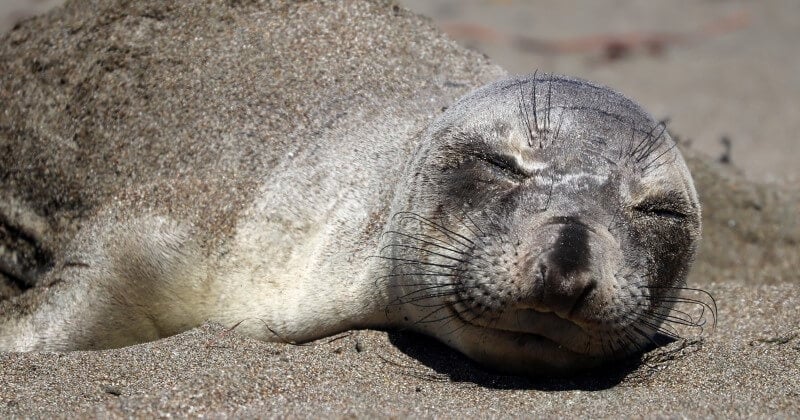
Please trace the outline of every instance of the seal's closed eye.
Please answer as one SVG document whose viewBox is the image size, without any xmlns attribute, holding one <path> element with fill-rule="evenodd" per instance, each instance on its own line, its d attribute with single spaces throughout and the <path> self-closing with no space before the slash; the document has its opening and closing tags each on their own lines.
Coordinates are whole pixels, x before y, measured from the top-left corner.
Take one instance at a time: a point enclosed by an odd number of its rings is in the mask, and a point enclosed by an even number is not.
<svg viewBox="0 0 800 420">
<path fill-rule="evenodd" d="M 520 181 L 530 176 L 526 171 L 519 166 L 515 158 L 509 156 L 498 154 L 488 153 L 490 154 L 475 154 L 475 157 L 479 160 L 501 171 L 506 176 L 518 181 Z"/>
<path fill-rule="evenodd" d="M 633 207 L 634 211 L 645 216 L 656 217 L 668 219 L 683 220 L 689 218 L 688 214 L 687 205 L 681 197 L 679 193 L 668 193 L 652 197 L 645 200 Z"/>
<path fill-rule="evenodd" d="M 641 213 L 647 214 L 648 215 L 662 218 L 677 219 L 681 220 L 689 217 L 685 214 L 680 212 L 669 208 L 661 207 L 657 207 L 645 208 L 637 207 L 636 210 Z"/>
</svg>

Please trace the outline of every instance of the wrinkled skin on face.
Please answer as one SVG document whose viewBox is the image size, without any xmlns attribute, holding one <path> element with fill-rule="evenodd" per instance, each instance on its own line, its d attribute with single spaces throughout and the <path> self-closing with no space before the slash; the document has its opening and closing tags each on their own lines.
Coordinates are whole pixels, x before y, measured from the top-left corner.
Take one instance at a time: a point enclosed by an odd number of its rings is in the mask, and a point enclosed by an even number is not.
<svg viewBox="0 0 800 420">
<path fill-rule="evenodd" d="M 430 128 L 407 173 L 414 174 L 394 202 L 394 215 L 384 236 L 384 255 L 392 267 L 387 279 L 393 300 L 387 313 L 399 323 L 434 336 L 480 362 L 513 372 L 571 371 L 624 357 L 648 347 L 657 333 L 672 335 L 669 324 L 679 319 L 669 313 L 683 286 L 700 238 L 700 207 L 690 174 L 666 129 L 630 100 L 603 87 L 563 77 L 537 75 L 500 81 L 474 92 L 451 107 Z"/>
</svg>

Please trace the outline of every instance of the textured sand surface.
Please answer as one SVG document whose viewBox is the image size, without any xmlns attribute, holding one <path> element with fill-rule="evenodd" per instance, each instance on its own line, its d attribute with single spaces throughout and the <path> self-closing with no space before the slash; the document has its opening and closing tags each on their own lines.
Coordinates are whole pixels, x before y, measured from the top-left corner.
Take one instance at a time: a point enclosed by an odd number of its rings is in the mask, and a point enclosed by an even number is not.
<svg viewBox="0 0 800 420">
<path fill-rule="evenodd" d="M 492 374 L 426 338 L 405 333 L 360 331 L 302 346 L 261 343 L 211 325 L 153 343 L 99 352 L 0 354 L 0 417 L 213 415 L 218 416 L 549 416 L 800 416 L 800 284 L 796 269 L 800 264 L 800 208 L 796 190 L 753 183 L 727 165 L 720 165 L 689 148 L 686 153 L 704 203 L 704 244 L 691 282 L 712 292 L 719 308 L 717 329 L 707 339 L 679 341 L 611 369 L 571 379 L 525 379 Z M 302 101 L 304 85 L 292 85 L 292 71 L 274 77 L 286 85 L 285 94 L 269 84 L 263 69 L 295 66 L 295 74 L 320 74 L 317 88 L 360 93 L 378 101 L 396 97 L 432 114 L 455 97 L 502 73 L 498 67 L 442 37 L 429 22 L 386 3 L 351 2 L 259 5 L 255 2 L 188 3 L 170 8 L 157 1 L 139 1 L 125 6 L 111 2 L 82 1 L 25 23 L 0 39 L 2 73 L 0 145 L 15 148 L 33 141 L 77 143 L 117 137 L 122 126 L 133 139 L 154 135 L 223 138 L 230 125 L 246 125 L 250 131 L 268 130 L 275 135 L 313 128 L 343 105 Z M 101 181 L 72 208 L 69 196 L 52 202 L 40 197 L 25 197 L 40 211 L 68 221 L 103 197 Z M 149 105 L 139 94 L 192 94 L 188 70 L 199 65 L 195 94 Z M 42 179 L 67 195 L 81 191 L 58 183 L 56 176 Z M 158 122 L 169 121 L 183 130 L 159 131 Z M 73 228 L 65 221 L 54 233 L 68 236 Z M 264 102 L 255 101 L 254 86 L 264 90 Z M 272 43 L 262 41 L 278 30 L 285 31 Z M 281 111 L 264 115 L 256 111 L 265 106 Z M 212 218 L 205 222 L 214 229 L 225 223 Z M 172 66 L 175 76 L 149 77 L 166 71 Z M 342 104 L 358 104 L 358 100 L 348 96 Z M 419 115 L 416 123 L 423 124 L 431 115 Z M 233 135 L 248 138 L 244 129 Z"/>
</svg>

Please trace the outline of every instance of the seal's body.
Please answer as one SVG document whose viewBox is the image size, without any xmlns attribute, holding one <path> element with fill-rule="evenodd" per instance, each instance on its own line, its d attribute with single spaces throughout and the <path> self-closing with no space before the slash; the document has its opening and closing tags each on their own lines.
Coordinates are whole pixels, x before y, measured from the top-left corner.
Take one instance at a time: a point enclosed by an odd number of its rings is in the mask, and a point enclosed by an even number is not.
<svg viewBox="0 0 800 420">
<path fill-rule="evenodd" d="M 164 216 L 132 213 L 126 208 L 110 208 L 85 229 L 48 274 L 62 280 L 31 315 L 3 319 L 0 343 L 5 350 L 60 350 L 115 347 L 167 336 L 212 320 L 265 340 L 304 342 L 351 328 L 405 327 L 431 334 L 478 360 L 516 370 L 543 366 L 567 368 L 623 356 L 643 347 L 660 328 L 694 255 L 700 227 L 699 206 L 689 173 L 668 134 L 633 102 L 607 89 L 578 80 L 556 76 L 533 76 L 499 81 L 462 98 L 416 138 L 383 140 L 381 131 L 326 134 L 310 140 L 326 149 L 306 154 L 286 153 L 265 181 L 250 208 L 240 216 L 230 239 L 200 244 L 192 227 Z"/>
<path fill-rule="evenodd" d="M 137 89 L 116 91 L 110 100 L 98 92 L 78 99 L 114 102 L 116 114 L 71 107 L 64 112 L 85 112 L 68 138 L 37 127 L 34 145 L 5 137 L 10 153 L 3 157 L 2 221 L 16 254 L 3 250 L 2 273 L 30 291 L 0 304 L 0 349 L 8 351 L 92 349 L 116 347 L 168 336 L 211 320 L 266 341 L 303 342 L 353 328 L 405 328 L 430 334 L 477 360 L 514 373 L 575 369 L 623 357 L 642 349 L 662 328 L 695 254 L 700 231 L 700 208 L 688 169 L 665 129 L 629 99 L 603 87 L 567 77 L 541 74 L 500 80 L 466 95 L 438 115 L 442 99 L 459 84 L 435 81 L 433 90 L 401 85 L 376 97 L 359 93 L 346 97 L 329 82 L 329 90 L 312 92 L 301 109 L 280 108 L 269 90 L 270 107 L 253 106 L 212 121 L 245 118 L 235 133 L 207 125 L 208 116 L 230 111 L 159 96 L 160 89 L 148 87 L 145 103 Z M 152 71 L 134 73 L 144 81 L 192 95 L 192 89 L 204 89 L 202 74 L 182 79 Z M 221 102 L 249 103 L 260 99 L 259 90 L 219 92 Z M 105 130 L 97 121 L 125 124 L 143 135 L 129 137 Z M 153 120 L 147 111 L 182 106 L 171 121 Z M 93 78 L 99 90 L 122 79 L 117 71 Z M 300 76 L 307 85 L 315 82 L 311 61 Z M 302 91 L 287 80 L 282 89 L 289 97 Z M 250 125 L 255 120 L 272 129 L 266 137 Z M 196 140 L 191 133 L 198 124 L 209 137 Z M 291 131 L 272 120 L 291 119 Z M 231 71 L 235 87 L 245 79 Z M 275 30 L 271 45 L 278 43 L 282 32 Z M 252 31 L 263 30 L 263 22 L 254 21 Z M 222 64 L 240 65 L 238 57 Z"/>
</svg>

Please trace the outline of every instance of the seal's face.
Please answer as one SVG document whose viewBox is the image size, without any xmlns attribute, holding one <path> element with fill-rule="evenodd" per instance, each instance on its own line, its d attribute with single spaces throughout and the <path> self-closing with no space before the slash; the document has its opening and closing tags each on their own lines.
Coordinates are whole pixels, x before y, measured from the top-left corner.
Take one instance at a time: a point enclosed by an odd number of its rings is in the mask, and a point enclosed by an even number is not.
<svg viewBox="0 0 800 420">
<path fill-rule="evenodd" d="M 644 348 L 658 332 L 671 334 L 663 322 L 695 322 L 669 314 L 695 253 L 700 233 L 700 208 L 690 175 L 667 131 L 629 100 L 606 89 L 571 79 L 550 77 L 504 80 L 476 91 L 453 106 L 432 126 L 412 165 L 413 177 L 395 203 L 395 214 L 387 232 L 384 254 L 391 263 L 391 273 L 387 276 L 394 301 L 389 313 L 402 323 L 435 336 L 477 360 L 511 371 L 570 370 L 625 356 Z"/>
</svg>

